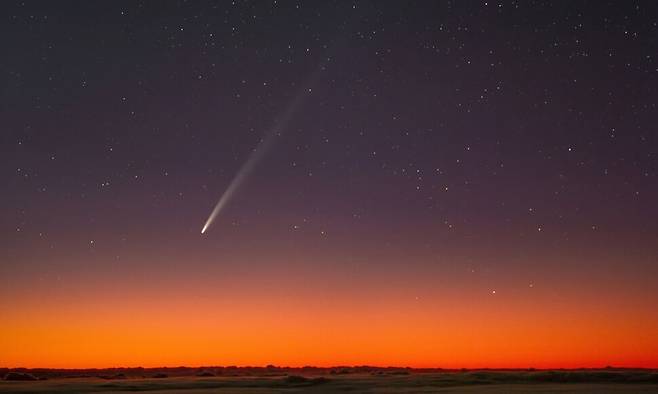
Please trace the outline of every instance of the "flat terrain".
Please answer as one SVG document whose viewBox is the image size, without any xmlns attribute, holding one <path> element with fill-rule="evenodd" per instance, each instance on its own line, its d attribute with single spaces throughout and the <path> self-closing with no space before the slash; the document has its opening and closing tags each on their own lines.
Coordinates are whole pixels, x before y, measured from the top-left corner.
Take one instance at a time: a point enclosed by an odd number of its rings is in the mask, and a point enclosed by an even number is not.
<svg viewBox="0 0 658 394">
<path fill-rule="evenodd" d="M 254 393 L 258 394 L 283 393 L 485 393 L 493 394 L 506 393 L 658 393 L 658 373 L 651 371 L 627 371 L 619 372 L 597 371 L 543 371 L 533 372 L 511 371 L 441 372 L 389 372 L 380 371 L 371 373 L 309 374 L 262 376 L 243 374 L 236 376 L 199 377 L 195 376 L 180 376 L 153 378 L 127 376 L 113 377 L 58 377 L 35 381 L 0 381 L 0 393 L 122 393 L 134 391 L 154 393 Z"/>
</svg>

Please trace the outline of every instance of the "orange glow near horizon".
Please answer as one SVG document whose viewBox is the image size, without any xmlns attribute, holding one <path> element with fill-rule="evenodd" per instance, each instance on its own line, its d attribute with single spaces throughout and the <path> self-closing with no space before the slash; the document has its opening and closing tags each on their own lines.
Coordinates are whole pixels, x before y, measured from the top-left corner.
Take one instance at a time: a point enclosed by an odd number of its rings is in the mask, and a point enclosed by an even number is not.
<svg viewBox="0 0 658 394">
<path fill-rule="evenodd" d="M 658 367 L 657 321 L 649 304 L 634 303 L 633 299 L 619 299 L 620 305 L 605 305 L 574 291 L 566 297 L 558 297 L 551 291 L 534 288 L 532 301 L 519 292 L 512 293 L 500 290 L 495 294 L 476 294 L 474 289 L 436 289 L 417 297 L 405 297 L 391 285 L 358 290 L 337 289 L 333 292 L 283 282 L 280 291 L 259 281 L 244 289 L 213 287 L 209 281 L 197 279 L 197 289 L 177 288 L 169 281 L 138 290 L 128 285 L 113 292 L 95 284 L 49 296 L 42 294 L 25 295 L 20 303 L 0 303 L 3 323 L 0 327 L 1 367 L 93 368 L 226 365 L 257 366 L 272 364 L 283 366 L 303 366 L 366 365 L 459 368 L 564 368 L 616 366 L 641 367 Z"/>
</svg>

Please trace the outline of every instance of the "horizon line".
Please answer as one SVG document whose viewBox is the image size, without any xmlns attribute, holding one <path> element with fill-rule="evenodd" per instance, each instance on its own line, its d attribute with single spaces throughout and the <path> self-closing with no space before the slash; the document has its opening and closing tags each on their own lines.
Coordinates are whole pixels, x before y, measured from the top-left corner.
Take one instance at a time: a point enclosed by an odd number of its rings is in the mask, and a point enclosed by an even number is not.
<svg viewBox="0 0 658 394">
<path fill-rule="evenodd" d="M 5 369 L 14 370 L 18 369 L 33 370 L 101 370 L 124 369 L 190 369 L 211 368 L 234 369 L 324 369 L 326 370 L 344 368 L 365 369 L 365 368 L 380 369 L 434 370 L 455 371 L 470 371 L 481 370 L 504 371 L 514 370 L 537 371 L 564 370 L 568 371 L 583 370 L 604 370 L 608 369 L 641 370 L 657 370 L 658 366 L 618 366 L 614 365 L 596 366 L 562 367 L 538 367 L 528 366 L 506 367 L 488 367 L 484 366 L 478 367 L 423 367 L 386 365 L 388 366 L 361 364 L 357 365 L 339 364 L 327 366 L 310 365 L 298 366 L 288 366 L 282 365 L 268 364 L 266 365 L 206 365 L 190 366 L 186 365 L 170 366 L 123 366 L 101 367 L 32 367 L 18 366 L 14 367 L 0 366 L 0 369 Z"/>
</svg>

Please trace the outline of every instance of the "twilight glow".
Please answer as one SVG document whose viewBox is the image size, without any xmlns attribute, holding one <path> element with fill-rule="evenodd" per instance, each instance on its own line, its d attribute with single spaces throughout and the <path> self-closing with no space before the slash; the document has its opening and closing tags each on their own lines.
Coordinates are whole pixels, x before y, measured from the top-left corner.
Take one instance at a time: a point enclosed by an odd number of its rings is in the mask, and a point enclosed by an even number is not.
<svg viewBox="0 0 658 394">
<path fill-rule="evenodd" d="M 648 3 L 432 2 L 402 6 L 398 1 L 356 2 L 114 3 L 68 5 L 32 2 L 2 4 L 3 33 L 13 41 L 2 54 L 2 103 L 0 223 L 0 367 L 67 367 L 250 365 L 364 365 L 460 368 L 564 368 L 617 366 L 658 368 L 658 131 L 658 54 L 656 7 Z"/>
</svg>

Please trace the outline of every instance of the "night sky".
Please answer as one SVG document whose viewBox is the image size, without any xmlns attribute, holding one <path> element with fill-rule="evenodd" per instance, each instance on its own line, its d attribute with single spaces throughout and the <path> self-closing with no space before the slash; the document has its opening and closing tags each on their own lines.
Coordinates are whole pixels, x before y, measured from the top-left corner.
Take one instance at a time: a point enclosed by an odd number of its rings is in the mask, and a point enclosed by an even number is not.
<svg viewBox="0 0 658 394">
<path fill-rule="evenodd" d="M 321 365 L 354 364 L 448 367 L 499 367 L 658 366 L 658 4 L 652 1 L 426 1 L 93 2 L 7 1 L 0 4 L 0 182 L 0 367 L 83 367 L 186 365 Z M 233 191 L 206 232 L 200 232 L 221 197 L 234 184 Z"/>
</svg>

